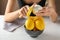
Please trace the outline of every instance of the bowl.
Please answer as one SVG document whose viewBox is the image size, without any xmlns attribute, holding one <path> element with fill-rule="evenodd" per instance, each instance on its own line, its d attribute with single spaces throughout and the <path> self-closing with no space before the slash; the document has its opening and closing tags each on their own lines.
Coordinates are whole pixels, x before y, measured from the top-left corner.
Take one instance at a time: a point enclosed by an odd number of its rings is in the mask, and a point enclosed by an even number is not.
<svg viewBox="0 0 60 40">
<path fill-rule="evenodd" d="M 24 24 L 24 26 L 25 30 L 27 34 L 33 38 L 35 38 L 42 34 L 44 30 L 40 31 L 40 30 L 35 31 L 31 30 L 27 30 L 25 26 Z"/>
</svg>

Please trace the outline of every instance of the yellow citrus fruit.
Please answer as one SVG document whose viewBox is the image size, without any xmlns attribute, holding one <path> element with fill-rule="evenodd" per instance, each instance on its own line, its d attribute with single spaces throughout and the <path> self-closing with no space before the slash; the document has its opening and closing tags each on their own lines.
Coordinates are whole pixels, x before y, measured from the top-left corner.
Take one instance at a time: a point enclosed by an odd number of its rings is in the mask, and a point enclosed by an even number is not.
<svg viewBox="0 0 60 40">
<path fill-rule="evenodd" d="M 45 26 L 43 20 L 40 19 L 35 21 L 36 25 L 36 28 L 39 30 L 44 30 Z"/>
<path fill-rule="evenodd" d="M 31 6 L 28 11 L 27 14 L 28 18 L 33 10 L 33 7 Z"/>
<path fill-rule="evenodd" d="M 34 16 L 30 16 L 31 19 L 35 21 L 39 19 L 40 18 L 36 16 L 32 17 Z"/>
<path fill-rule="evenodd" d="M 34 27 L 34 21 L 30 18 L 26 20 L 25 25 L 27 30 L 32 30 Z"/>
</svg>

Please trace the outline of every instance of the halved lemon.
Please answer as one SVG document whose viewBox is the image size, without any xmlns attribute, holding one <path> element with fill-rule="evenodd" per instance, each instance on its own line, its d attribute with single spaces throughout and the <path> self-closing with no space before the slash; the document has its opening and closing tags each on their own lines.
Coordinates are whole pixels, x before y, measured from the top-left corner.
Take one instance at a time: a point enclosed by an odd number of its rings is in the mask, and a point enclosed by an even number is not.
<svg viewBox="0 0 60 40">
<path fill-rule="evenodd" d="M 36 22 L 36 28 L 39 30 L 44 30 L 45 26 L 43 20 L 41 19 L 37 20 L 36 20 L 35 24 Z"/>
<path fill-rule="evenodd" d="M 30 18 L 26 20 L 25 25 L 27 30 L 31 30 L 34 29 L 34 21 Z"/>
</svg>

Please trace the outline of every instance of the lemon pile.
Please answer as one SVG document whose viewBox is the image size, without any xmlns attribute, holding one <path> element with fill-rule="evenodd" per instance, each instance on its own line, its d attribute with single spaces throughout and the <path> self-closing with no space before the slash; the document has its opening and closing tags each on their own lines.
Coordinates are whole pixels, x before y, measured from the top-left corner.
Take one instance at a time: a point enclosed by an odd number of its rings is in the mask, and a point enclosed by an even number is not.
<svg viewBox="0 0 60 40">
<path fill-rule="evenodd" d="M 45 26 L 43 17 L 39 16 L 40 17 L 36 16 L 30 16 L 31 12 L 33 11 L 33 7 L 30 7 L 28 12 L 27 13 L 28 18 L 27 19 L 25 23 L 25 26 L 27 30 L 33 30 L 35 28 L 39 30 L 44 30 Z"/>
</svg>

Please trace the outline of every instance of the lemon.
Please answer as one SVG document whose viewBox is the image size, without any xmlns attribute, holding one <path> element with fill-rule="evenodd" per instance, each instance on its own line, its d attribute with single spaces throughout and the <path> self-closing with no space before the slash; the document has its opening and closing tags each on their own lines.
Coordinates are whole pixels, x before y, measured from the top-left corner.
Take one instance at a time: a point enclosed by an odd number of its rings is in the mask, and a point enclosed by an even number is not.
<svg viewBox="0 0 60 40">
<path fill-rule="evenodd" d="M 31 30 L 34 29 L 34 21 L 30 18 L 26 20 L 25 25 L 27 30 Z"/>
<path fill-rule="evenodd" d="M 38 30 L 44 30 L 45 26 L 43 20 L 40 19 L 35 21 L 36 27 Z"/>
<path fill-rule="evenodd" d="M 28 18 L 33 10 L 33 7 L 31 6 L 28 11 L 27 14 Z"/>
<path fill-rule="evenodd" d="M 33 12 L 34 14 L 43 9 L 42 6 L 38 5 L 35 5 L 35 7 L 33 7 Z"/>
</svg>

